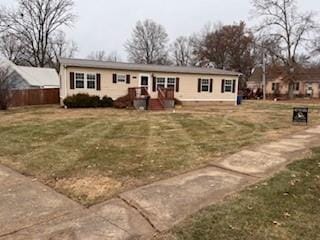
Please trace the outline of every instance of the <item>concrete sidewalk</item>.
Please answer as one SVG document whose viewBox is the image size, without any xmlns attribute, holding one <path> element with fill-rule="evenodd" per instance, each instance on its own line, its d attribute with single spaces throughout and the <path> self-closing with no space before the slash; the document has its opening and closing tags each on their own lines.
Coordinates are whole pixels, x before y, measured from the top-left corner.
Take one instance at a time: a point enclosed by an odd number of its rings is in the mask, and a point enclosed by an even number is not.
<svg viewBox="0 0 320 240">
<path fill-rule="evenodd" d="M 226 196 L 268 177 L 285 167 L 288 163 L 307 156 L 311 147 L 320 146 L 320 126 L 274 142 L 251 147 L 217 162 L 213 162 L 211 166 L 139 188 L 122 194 L 117 198 L 89 209 L 85 209 L 65 197 L 42 185 L 0 166 L 0 239 L 61 239 L 65 240 L 74 239 L 149 239 L 157 232 L 167 230 L 187 217 L 200 209 L 223 200 Z"/>
<path fill-rule="evenodd" d="M 18 231 L 24 229 L 64 216 L 83 209 L 83 208 L 66 197 L 57 193 L 50 188 L 36 181 L 33 182 L 32 180 L 0 165 L 0 236 L 5 236 Z"/>
</svg>

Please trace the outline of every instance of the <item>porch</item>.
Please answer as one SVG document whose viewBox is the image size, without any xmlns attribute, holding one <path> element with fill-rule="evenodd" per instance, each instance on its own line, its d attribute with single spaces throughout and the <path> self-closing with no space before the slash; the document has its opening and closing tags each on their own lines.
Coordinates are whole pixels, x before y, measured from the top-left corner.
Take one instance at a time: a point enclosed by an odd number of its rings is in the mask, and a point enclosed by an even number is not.
<svg viewBox="0 0 320 240">
<path fill-rule="evenodd" d="M 145 110 L 158 111 L 175 108 L 174 107 L 175 103 L 174 89 L 172 88 L 157 87 L 157 98 L 151 98 L 151 96 L 149 92 L 147 87 L 136 87 L 134 88 L 129 88 L 128 91 L 128 95 L 131 102 L 135 109 L 140 110 Z"/>
</svg>

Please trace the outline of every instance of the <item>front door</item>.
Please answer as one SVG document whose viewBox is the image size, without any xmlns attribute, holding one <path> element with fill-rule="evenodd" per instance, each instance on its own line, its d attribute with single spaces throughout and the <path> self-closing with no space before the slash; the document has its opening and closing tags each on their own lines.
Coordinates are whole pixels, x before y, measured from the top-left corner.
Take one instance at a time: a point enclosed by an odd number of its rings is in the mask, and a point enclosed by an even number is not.
<svg viewBox="0 0 320 240">
<path fill-rule="evenodd" d="M 140 78 L 140 87 L 146 88 L 149 92 L 149 76 L 145 75 L 141 75 Z"/>
</svg>

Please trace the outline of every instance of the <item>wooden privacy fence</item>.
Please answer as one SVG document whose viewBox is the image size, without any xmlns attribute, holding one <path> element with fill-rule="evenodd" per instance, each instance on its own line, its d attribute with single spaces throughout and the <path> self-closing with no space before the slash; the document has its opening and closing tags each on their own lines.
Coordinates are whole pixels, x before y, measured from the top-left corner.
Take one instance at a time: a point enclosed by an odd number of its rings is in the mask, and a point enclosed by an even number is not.
<svg viewBox="0 0 320 240">
<path fill-rule="evenodd" d="M 59 92 L 59 88 L 54 88 L 52 89 L 38 89 L 16 90 L 12 90 L 11 93 L 11 97 L 10 106 L 15 107 L 19 106 L 36 105 L 57 104 L 61 103 L 60 102 Z"/>
</svg>

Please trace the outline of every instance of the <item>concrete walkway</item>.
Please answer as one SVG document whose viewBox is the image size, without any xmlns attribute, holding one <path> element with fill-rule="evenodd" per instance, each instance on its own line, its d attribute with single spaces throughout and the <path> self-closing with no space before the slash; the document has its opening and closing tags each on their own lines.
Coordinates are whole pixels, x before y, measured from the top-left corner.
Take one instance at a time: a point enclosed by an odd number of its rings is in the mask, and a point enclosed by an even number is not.
<svg viewBox="0 0 320 240">
<path fill-rule="evenodd" d="M 220 161 L 215 161 L 208 167 L 139 188 L 122 194 L 117 198 L 91 208 L 86 209 L 39 183 L 31 180 L 4 167 L 0 167 L 0 240 L 9 239 L 29 239 L 72 240 L 81 239 L 85 240 L 116 239 L 149 239 L 158 232 L 167 230 L 187 217 L 200 209 L 223 200 L 226 196 L 231 194 L 270 176 L 283 168 L 292 161 L 306 157 L 312 147 L 320 146 L 320 126 L 280 140 L 276 142 L 261 144 L 247 150 L 242 151 Z"/>
</svg>

